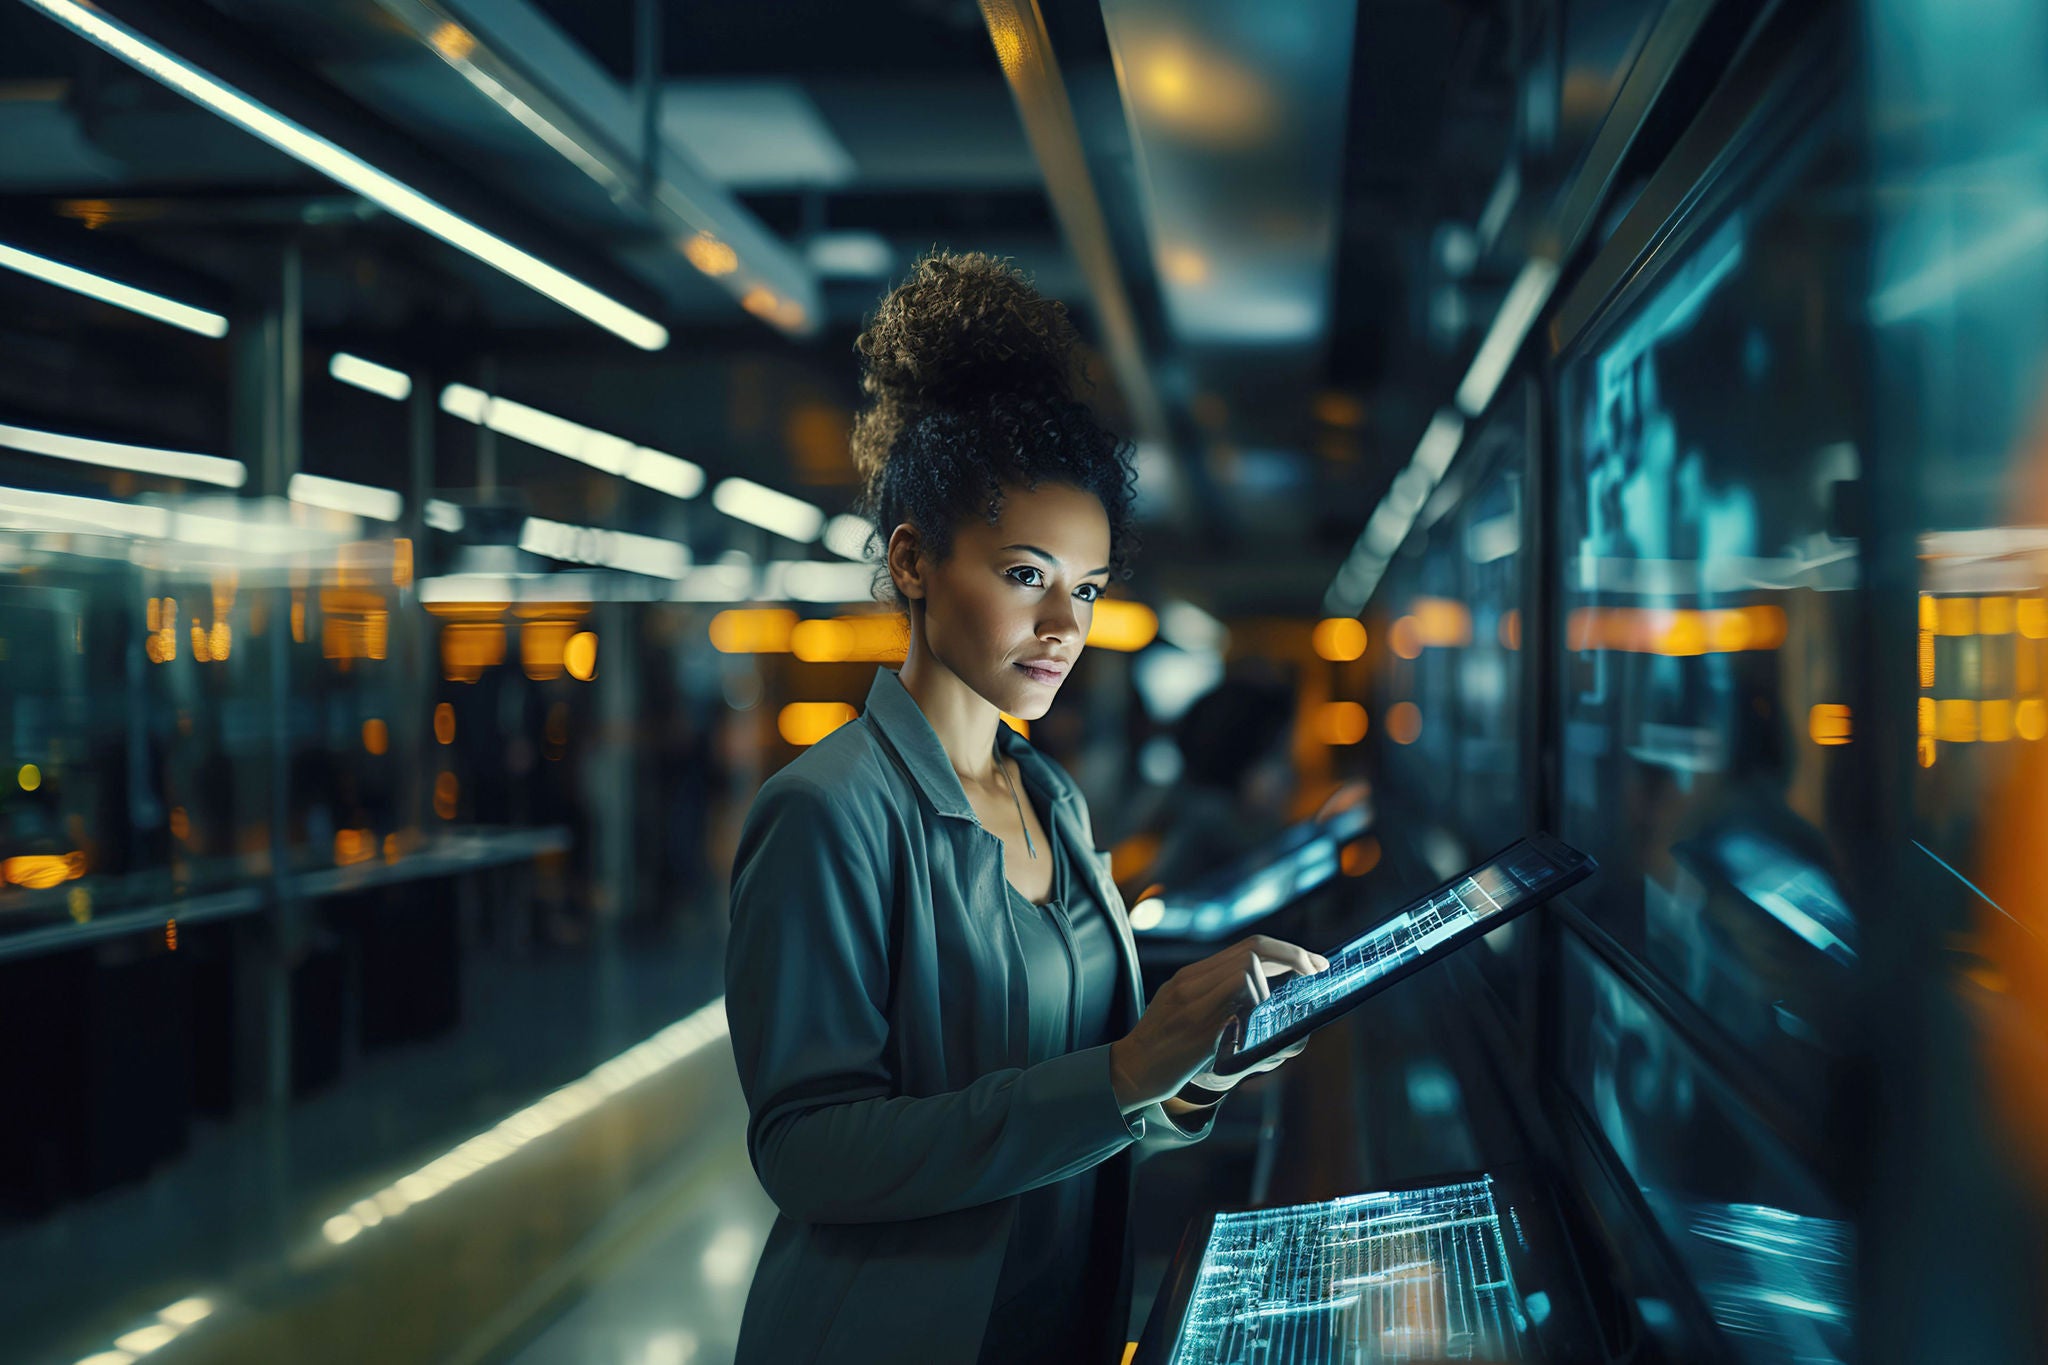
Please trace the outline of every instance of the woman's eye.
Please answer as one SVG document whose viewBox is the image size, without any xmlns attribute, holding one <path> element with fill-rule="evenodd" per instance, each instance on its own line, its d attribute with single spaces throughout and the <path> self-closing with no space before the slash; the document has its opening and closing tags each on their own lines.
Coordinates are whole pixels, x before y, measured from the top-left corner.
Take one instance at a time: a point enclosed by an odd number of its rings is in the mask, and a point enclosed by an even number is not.
<svg viewBox="0 0 2048 1365">
<path fill-rule="evenodd" d="M 1022 574 L 1039 575 L 1041 571 L 1033 567 L 1027 566 L 1020 566 L 1009 571 L 1013 577 Z M 1042 586 L 1037 582 L 1018 579 L 1021 586 L 1030 587 Z"/>
<path fill-rule="evenodd" d="M 1103 590 L 1099 585 L 1091 584 L 1083 584 L 1081 590 L 1088 594 L 1082 600 L 1092 603 L 1100 600 Z"/>
</svg>

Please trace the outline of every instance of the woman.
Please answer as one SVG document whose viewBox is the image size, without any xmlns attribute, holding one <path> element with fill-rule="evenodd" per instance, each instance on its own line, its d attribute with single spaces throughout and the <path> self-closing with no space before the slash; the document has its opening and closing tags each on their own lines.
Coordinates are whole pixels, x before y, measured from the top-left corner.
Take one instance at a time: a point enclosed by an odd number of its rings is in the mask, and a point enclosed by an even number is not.
<svg viewBox="0 0 2048 1365">
<path fill-rule="evenodd" d="M 1039 297 L 1016 272 L 983 255 L 937 255 L 919 262 L 858 341 L 873 406 L 854 428 L 868 515 L 886 542 L 878 589 L 908 615 L 909 647 L 900 674 L 878 668 L 864 712 L 768 780 L 750 810 L 734 865 L 726 997 L 756 1173 L 779 1209 L 747 1301 L 738 1354 L 743 1362 L 1115 1361 L 1129 1308 L 1128 1206 L 1132 1147 L 1181 1145 L 1205 1137 L 1227 1080 L 1205 1070 L 1236 1008 L 1266 993 L 1265 975 L 1328 966 L 1292 944 L 1254 938 L 1179 972 L 1143 1011 L 1133 943 L 1083 798 L 1065 773 L 999 720 L 1043 716 L 1082 649 L 1097 599 L 1128 553 L 1132 477 L 1123 449 L 1070 394 L 1074 334 L 1061 305 Z"/>
</svg>

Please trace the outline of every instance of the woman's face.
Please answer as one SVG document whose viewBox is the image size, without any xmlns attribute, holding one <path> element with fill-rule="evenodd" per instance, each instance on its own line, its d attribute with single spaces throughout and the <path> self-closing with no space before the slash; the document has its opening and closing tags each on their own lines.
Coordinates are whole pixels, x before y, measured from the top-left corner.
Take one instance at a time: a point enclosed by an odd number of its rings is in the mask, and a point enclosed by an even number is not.
<svg viewBox="0 0 2048 1365">
<path fill-rule="evenodd" d="M 1027 720 L 1043 716 L 1080 655 L 1093 618 L 1094 604 L 1107 585 L 1110 541 L 1107 514 L 1096 495 L 1066 484 L 1044 483 L 1035 490 L 1005 487 L 1001 515 L 996 525 L 971 516 L 956 531 L 951 556 L 941 565 L 921 555 L 917 587 L 923 590 L 923 644 L 933 658 L 1003 712 Z"/>
</svg>

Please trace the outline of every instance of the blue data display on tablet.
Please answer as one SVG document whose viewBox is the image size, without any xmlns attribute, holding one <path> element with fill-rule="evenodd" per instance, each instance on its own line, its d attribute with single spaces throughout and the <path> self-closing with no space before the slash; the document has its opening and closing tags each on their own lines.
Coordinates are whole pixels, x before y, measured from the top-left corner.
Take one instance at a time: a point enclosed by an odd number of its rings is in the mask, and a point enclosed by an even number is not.
<svg viewBox="0 0 2048 1365">
<path fill-rule="evenodd" d="M 1243 1055 L 1350 1005 L 1402 970 L 1479 935 L 1585 876 L 1592 860 L 1551 840 L 1539 836 L 1522 840 L 1394 915 L 1328 956 L 1331 966 L 1323 972 L 1287 978 L 1248 1014 L 1238 1052 Z"/>
</svg>

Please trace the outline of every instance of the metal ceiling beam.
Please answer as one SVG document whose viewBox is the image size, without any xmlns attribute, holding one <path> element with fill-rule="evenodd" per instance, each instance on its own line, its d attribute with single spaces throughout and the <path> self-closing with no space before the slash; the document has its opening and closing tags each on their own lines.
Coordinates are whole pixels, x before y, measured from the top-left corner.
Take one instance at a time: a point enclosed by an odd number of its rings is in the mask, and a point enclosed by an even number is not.
<svg viewBox="0 0 2048 1365">
<path fill-rule="evenodd" d="M 1072 106 L 1036 0 L 980 0 L 980 8 L 1066 241 L 1087 282 L 1110 365 L 1129 408 L 1138 441 L 1171 447 L 1166 413 L 1145 356 L 1136 315 L 1089 170 Z"/>
<path fill-rule="evenodd" d="M 750 313 L 792 335 L 814 335 L 823 318 L 817 277 L 805 262 L 680 150 L 661 137 L 647 107 L 528 0 L 377 0 L 378 4 L 479 90 L 599 184 L 618 202 L 646 212 L 674 248 Z"/>
</svg>

